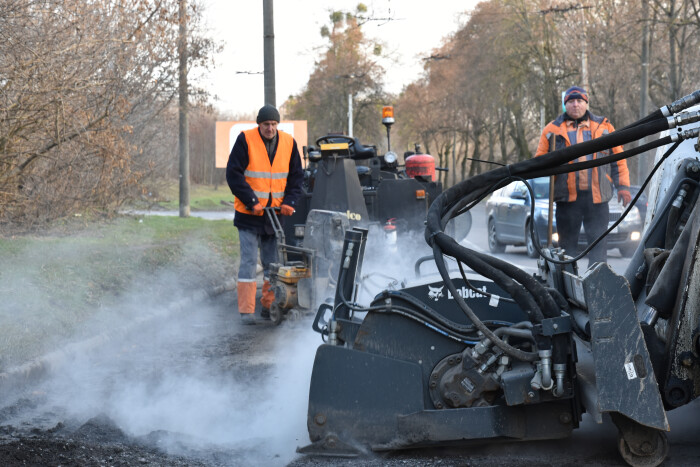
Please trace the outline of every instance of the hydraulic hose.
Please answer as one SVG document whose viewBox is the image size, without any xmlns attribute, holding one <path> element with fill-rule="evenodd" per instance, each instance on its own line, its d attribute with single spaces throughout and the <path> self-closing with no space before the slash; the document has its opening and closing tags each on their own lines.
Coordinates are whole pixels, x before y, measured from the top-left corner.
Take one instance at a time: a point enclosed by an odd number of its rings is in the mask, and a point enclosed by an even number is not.
<svg viewBox="0 0 700 467">
<path fill-rule="evenodd" d="M 605 136 L 563 148 L 543 155 L 536 158 L 520 162 L 512 165 L 510 170 L 512 174 L 522 176 L 522 173 L 542 168 L 561 165 L 582 156 L 599 152 L 629 143 L 660 132 L 668 129 L 668 120 L 662 119 L 639 125 L 626 130 L 616 131 Z"/>
<path fill-rule="evenodd" d="M 491 298 L 497 295 L 486 291 L 480 290 L 473 286 L 466 276 L 464 269 L 462 266 L 462 262 L 458 260 L 457 264 L 462 278 L 465 283 L 465 286 L 476 293 L 482 294 L 490 298 Z M 511 303 L 517 303 L 512 298 L 504 297 L 499 297 L 499 301 L 505 301 Z M 430 258 L 433 259 L 432 255 Z"/>
<path fill-rule="evenodd" d="M 444 233 L 445 226 L 455 213 L 472 206 L 494 189 L 506 184 L 516 177 L 528 178 L 564 173 L 614 162 L 669 143 L 669 139 L 662 139 L 622 153 L 609 156 L 589 162 L 568 164 L 581 156 L 602 151 L 631 142 L 673 127 L 675 120 L 665 118 L 700 101 L 700 90 L 616 132 L 593 140 L 557 150 L 537 158 L 498 168 L 465 180 L 446 190 L 434 200 L 427 213 L 425 237 L 428 244 L 432 246 L 436 264 L 441 275 L 460 307 L 480 331 L 506 353 L 520 360 L 534 361 L 532 354 L 514 348 L 489 331 L 457 293 L 445 265 L 443 254 L 454 257 L 458 262 L 464 262 L 473 270 L 493 280 L 515 299 L 527 313 L 537 320 L 545 309 L 548 316 L 555 316 L 560 312 L 556 302 L 545 288 L 526 279 L 524 271 L 500 260 L 487 260 L 477 253 L 461 246 Z"/>
<path fill-rule="evenodd" d="M 534 352 L 526 352 L 516 348 L 505 342 L 493 333 L 476 315 L 466 303 L 457 291 L 453 283 L 449 278 L 448 272 L 441 253 L 437 244 L 433 244 L 433 249 L 436 260 L 436 264 L 441 275 L 445 280 L 446 285 L 461 308 L 476 327 L 480 331 L 505 353 L 510 356 L 518 360 L 530 362 L 535 362 L 538 358 L 538 354 Z"/>
<path fill-rule="evenodd" d="M 439 239 L 441 240 L 440 245 L 442 252 L 459 260 L 465 263 L 474 271 L 486 277 L 490 278 L 516 301 L 528 315 L 531 320 L 536 323 L 540 323 L 544 317 L 542 311 L 532 296 L 527 289 L 513 279 L 513 277 L 504 271 L 492 266 L 482 259 L 481 255 L 475 251 L 459 245 L 455 240 L 445 234 L 440 234 Z M 444 265 L 444 259 L 441 259 Z"/>
<path fill-rule="evenodd" d="M 405 302 L 412 306 L 419 314 L 426 316 L 450 330 L 465 335 L 476 330 L 475 325 L 463 325 L 453 321 L 445 317 L 416 298 L 409 294 L 398 291 L 387 291 L 385 290 L 376 297 L 372 302 L 370 306 L 373 308 L 378 308 L 382 306 L 386 308 L 386 304 L 380 302 L 390 299 L 399 302 L 399 307 L 401 301 Z M 398 305 L 392 301 L 391 307 L 393 308 Z"/>
<path fill-rule="evenodd" d="M 426 233 L 428 243 L 431 243 L 430 236 L 436 232 L 444 230 L 444 226 L 440 227 L 441 213 L 449 210 L 457 201 L 465 205 L 478 198 L 487 191 L 488 186 L 497 185 L 512 176 L 519 176 L 523 178 L 531 178 L 532 174 L 547 174 L 549 170 L 562 165 L 581 156 L 597 152 L 628 143 L 659 132 L 668 129 L 668 121 L 664 119 L 657 119 L 649 122 L 635 126 L 626 130 L 617 131 L 602 137 L 554 151 L 536 158 L 501 167 L 467 179 L 446 190 L 435 199 L 428 211 Z M 571 166 L 567 167 L 568 171 L 572 170 Z"/>
<path fill-rule="evenodd" d="M 595 240 L 585 249 L 572 259 L 566 260 L 559 260 L 545 255 L 536 243 L 534 245 L 539 254 L 544 257 L 547 261 L 559 264 L 564 264 L 576 261 L 582 258 L 593 248 L 599 243 L 602 238 L 610 233 L 613 229 L 619 225 L 638 200 L 654 174 L 665 160 L 672 154 L 679 145 L 683 138 L 676 138 L 677 134 L 671 139 L 676 141 L 664 154 L 656 164 L 642 184 L 638 192 L 629 204 L 618 220 L 603 233 L 600 237 Z M 532 210 L 534 210 L 534 206 L 532 206 Z"/>
<path fill-rule="evenodd" d="M 697 91 L 685 96 L 662 108 L 661 111 L 665 116 L 673 115 L 700 102 L 700 90 Z"/>
<path fill-rule="evenodd" d="M 528 178 L 534 178 L 557 175 L 570 172 L 589 169 L 595 167 L 597 167 L 632 157 L 659 147 L 671 144 L 678 139 L 678 135 L 669 135 L 637 147 L 615 154 L 597 159 L 569 164 L 564 165 L 544 170 L 532 172 L 528 174 Z"/>
<path fill-rule="evenodd" d="M 495 330 L 494 329 L 494 334 L 500 337 L 500 336 L 505 335 L 518 338 L 527 339 L 535 342 L 535 339 L 533 335 L 532 330 L 528 329 L 522 329 L 511 327 L 501 327 Z"/>
<path fill-rule="evenodd" d="M 700 90 L 698 90 L 677 100 L 670 104 L 654 111 L 645 117 L 623 128 L 623 129 L 628 129 L 653 120 L 664 118 L 682 111 L 700 102 Z"/>
<path fill-rule="evenodd" d="M 620 129 L 620 131 L 632 128 L 651 121 L 665 118 L 669 115 L 664 115 L 661 109 L 656 109 L 656 110 L 647 115 L 647 116 Z"/>
<path fill-rule="evenodd" d="M 544 316 L 550 318 L 560 316 L 560 307 L 551 295 L 548 293 L 546 288 L 532 276 L 513 264 L 502 260 L 493 256 L 481 253 L 476 253 L 480 258 L 488 264 L 497 269 L 502 271 L 524 286 L 534 298 L 538 305 L 542 310 Z"/>
<path fill-rule="evenodd" d="M 581 156 L 601 151 L 632 142 L 668 129 L 671 123 L 666 117 L 681 111 L 700 102 L 700 89 L 691 94 L 684 97 L 638 121 L 622 129 L 605 136 L 564 148 L 544 155 L 487 172 L 463 181 L 442 193 L 436 200 L 444 196 L 437 212 L 441 213 L 453 206 L 456 201 L 466 196 L 471 195 L 462 205 L 466 205 L 483 194 L 488 186 L 497 184 L 512 175 L 531 178 L 530 173 L 540 170 L 545 170 L 565 164 Z M 430 216 L 430 212 L 437 208 L 435 201 L 428 212 L 427 237 L 440 230 L 438 224 L 440 216 Z"/>
</svg>

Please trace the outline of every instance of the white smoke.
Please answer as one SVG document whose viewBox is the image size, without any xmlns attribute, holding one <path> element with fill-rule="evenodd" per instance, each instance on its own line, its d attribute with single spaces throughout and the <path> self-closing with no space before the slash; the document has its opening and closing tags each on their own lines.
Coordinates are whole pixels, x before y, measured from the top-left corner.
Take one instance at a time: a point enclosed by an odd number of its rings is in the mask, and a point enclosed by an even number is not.
<svg viewBox="0 0 700 467">
<path fill-rule="evenodd" d="M 19 397 L 30 398 L 35 408 L 6 412 L 2 424 L 47 428 L 61 422 L 65 427 L 61 434 L 67 436 L 94 417 L 103 414 L 125 434 L 146 443 L 153 443 L 170 453 L 190 455 L 233 465 L 285 465 L 296 457 L 296 448 L 309 443 L 306 421 L 310 377 L 316 348 L 321 342 L 321 336 L 312 331 L 310 320 L 248 327 L 242 327 L 230 293 L 226 304 L 186 303 L 182 282 L 187 279 L 180 270 L 167 271 L 140 280 L 127 292 L 122 294 L 118 305 L 96 305 L 93 316 L 74 316 L 68 308 L 51 306 L 50 297 L 33 287 L 37 272 L 47 274 L 46 264 L 60 264 L 61 255 L 81 255 L 73 246 L 41 252 L 18 252 L 4 262 L 0 290 L 5 297 L 4 304 L 0 304 L 0 320 L 18 327 L 0 343 L 17 348 L 26 331 L 37 344 L 27 349 L 17 349 L 10 365 L 3 365 L 3 375 L 21 374 L 11 365 L 33 359 L 32 367 L 48 370 L 42 385 L 14 395 L 3 386 L 3 398 L 6 403 Z M 71 274 L 58 269 L 55 274 Z"/>
<path fill-rule="evenodd" d="M 172 271 L 149 279 L 154 283 L 172 283 L 174 287 L 144 291 L 145 284 L 136 284 L 133 293 L 124 294 L 120 306 L 105 308 L 81 327 L 81 338 L 98 335 L 105 338 L 91 340 L 94 345 L 73 348 L 59 365 L 55 365 L 43 388 L 45 404 L 36 409 L 44 418 L 53 416 L 72 430 L 103 413 L 128 436 L 147 440 L 172 453 L 206 457 L 213 454 L 219 462 L 230 457 L 232 465 L 285 465 L 296 457 L 295 448 L 309 443 L 306 425 L 309 387 L 315 351 L 321 341 L 320 336 L 312 331 L 309 319 L 297 323 L 285 322 L 280 327 L 269 326 L 240 327 L 233 303 L 228 311 L 216 306 L 194 306 L 174 311 L 167 306 L 183 298 L 177 292 L 178 272 Z M 367 303 L 384 288 L 401 288 L 405 282 L 414 279 L 416 259 L 431 253 L 420 233 L 412 239 L 402 238 L 398 244 L 386 243 L 383 237 L 370 236 L 361 274 L 363 283 L 361 303 Z"/>
<path fill-rule="evenodd" d="M 427 275 L 432 275 L 437 273 L 431 250 L 426 243 L 422 233 L 413 232 L 399 236 L 395 242 L 382 235 L 371 235 L 375 232 L 371 232 L 367 239 L 366 252 L 359 277 L 360 287 L 359 302 L 366 305 L 377 294 L 386 289 L 395 290 L 402 288 L 407 284 Z M 418 271 L 416 271 L 416 263 L 422 258 L 429 258 L 418 266 Z"/>
<path fill-rule="evenodd" d="M 321 343 L 320 336 L 311 330 L 310 322 L 286 323 L 276 328 L 271 325 L 241 328 L 234 313 L 220 318 L 214 310 L 198 308 L 165 323 L 159 320 L 121 340 L 84 355 L 77 355 L 48 381 L 47 408 L 81 424 L 100 413 L 106 415 L 125 433 L 132 437 L 148 437 L 156 433 L 157 444 L 168 452 L 206 457 L 212 453 L 224 453 L 237 465 L 285 465 L 294 459 L 296 447 L 307 444 L 306 415 L 310 377 L 316 347 Z M 231 355 L 218 355 L 210 361 L 182 346 L 199 345 L 211 340 L 222 339 L 222 327 L 229 328 L 222 344 L 213 345 L 210 352 L 225 352 L 234 347 Z M 255 335 L 253 339 L 242 337 L 242 329 Z M 235 342 L 246 343 L 235 349 Z"/>
</svg>

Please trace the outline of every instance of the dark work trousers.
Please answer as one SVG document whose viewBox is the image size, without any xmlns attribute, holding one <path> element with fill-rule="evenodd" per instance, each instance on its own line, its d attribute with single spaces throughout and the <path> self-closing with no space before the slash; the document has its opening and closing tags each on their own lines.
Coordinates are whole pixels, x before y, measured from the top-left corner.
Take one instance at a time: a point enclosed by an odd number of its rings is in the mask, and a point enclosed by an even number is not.
<svg viewBox="0 0 700 467">
<path fill-rule="evenodd" d="M 578 192 L 576 202 L 556 202 L 556 225 L 559 238 L 559 246 L 564 249 L 567 255 L 576 256 L 578 249 L 578 243 L 581 226 L 583 224 L 587 240 L 587 246 L 605 232 L 608 226 L 609 214 L 608 202 L 595 204 L 592 200 L 591 190 Z M 596 262 L 607 262 L 607 241 L 605 237 L 587 254 L 589 266 Z"/>
</svg>

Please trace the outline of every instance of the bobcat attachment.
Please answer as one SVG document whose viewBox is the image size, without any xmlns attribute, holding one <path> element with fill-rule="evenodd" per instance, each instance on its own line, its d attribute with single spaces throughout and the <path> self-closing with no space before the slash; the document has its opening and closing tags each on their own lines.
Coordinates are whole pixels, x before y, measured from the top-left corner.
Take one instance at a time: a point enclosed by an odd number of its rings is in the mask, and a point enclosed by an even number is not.
<svg viewBox="0 0 700 467">
<path fill-rule="evenodd" d="M 472 177 L 443 192 L 432 204 L 427 215 L 425 236 L 439 274 L 405 281 L 400 289 L 386 289 L 362 305 L 358 299 L 368 230 L 354 227 L 345 233 L 333 302 L 320 305 L 312 326 L 325 341 L 317 349 L 311 378 L 307 423 L 311 444 L 298 449 L 302 454 L 356 456 L 375 451 L 503 440 L 542 440 L 568 437 L 588 412 L 598 424 L 608 415 L 619 429 L 618 448 L 623 459 L 632 466 L 655 466 L 664 461 L 669 449 L 666 433 L 670 428 L 666 412 L 687 404 L 700 395 L 700 165 L 700 128 L 687 126 L 700 120 L 700 110 L 682 111 L 700 102 L 700 90 L 611 135 Z M 650 204 L 643 239 L 622 276 L 602 262 L 580 272 L 575 259 L 554 248 L 540 249 L 537 274 L 529 274 L 507 261 L 464 247 L 444 232 L 448 221 L 472 207 L 491 192 L 513 181 L 594 167 L 657 148 L 656 165 L 640 192 L 649 184 Z M 583 163 L 567 164 L 581 156 L 634 141 L 664 131 L 663 137 L 634 149 Z M 445 258 L 455 259 L 460 271 L 447 269 Z"/>
</svg>

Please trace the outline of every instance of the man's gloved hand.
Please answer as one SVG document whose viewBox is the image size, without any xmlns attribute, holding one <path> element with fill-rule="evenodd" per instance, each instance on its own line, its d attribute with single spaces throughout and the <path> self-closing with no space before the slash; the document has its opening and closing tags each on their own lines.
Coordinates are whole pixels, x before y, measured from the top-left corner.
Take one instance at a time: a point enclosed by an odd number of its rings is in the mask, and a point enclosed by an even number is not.
<svg viewBox="0 0 700 467">
<path fill-rule="evenodd" d="M 627 207 L 631 201 L 632 197 L 629 191 L 624 189 L 620 189 L 619 191 L 618 189 L 618 201 L 622 202 L 624 207 Z"/>
<path fill-rule="evenodd" d="M 264 215 L 263 214 L 263 207 L 260 203 L 256 203 L 253 207 L 252 209 L 253 215 L 260 216 Z"/>
<path fill-rule="evenodd" d="M 283 216 L 291 216 L 295 211 L 295 209 L 288 205 L 284 204 L 283 203 L 280 207 L 280 211 Z"/>
</svg>

